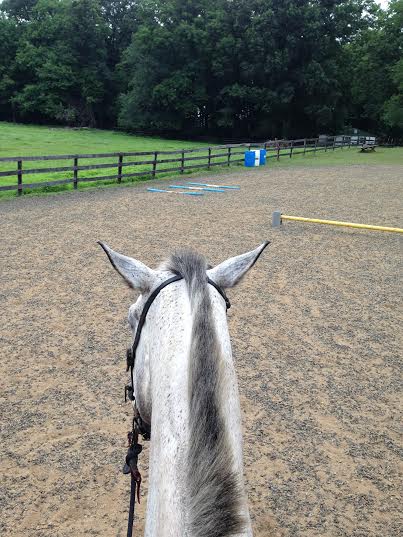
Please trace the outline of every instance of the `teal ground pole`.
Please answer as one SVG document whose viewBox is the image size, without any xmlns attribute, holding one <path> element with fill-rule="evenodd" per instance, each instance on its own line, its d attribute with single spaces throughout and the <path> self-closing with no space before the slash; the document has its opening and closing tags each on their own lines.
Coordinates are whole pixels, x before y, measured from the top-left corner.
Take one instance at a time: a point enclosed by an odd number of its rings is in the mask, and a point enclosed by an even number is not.
<svg viewBox="0 0 403 537">
<path fill-rule="evenodd" d="M 195 188 L 197 188 L 204 191 L 213 192 L 223 193 L 226 191 L 225 190 L 217 188 L 196 187 L 192 187 Z M 170 188 L 177 189 L 192 189 L 192 188 L 191 186 L 171 185 L 169 185 Z"/>
<path fill-rule="evenodd" d="M 157 193 L 166 193 L 173 194 L 173 193 L 186 195 L 197 196 L 202 196 L 205 194 L 202 192 L 178 192 L 165 190 L 154 188 L 149 187 L 148 186 L 147 191 Z"/>
<path fill-rule="evenodd" d="M 218 185 L 214 185 L 205 183 L 189 182 L 188 183 L 189 185 L 206 187 L 210 187 L 224 189 L 235 189 L 239 190 L 241 188 L 238 186 Z"/>
</svg>

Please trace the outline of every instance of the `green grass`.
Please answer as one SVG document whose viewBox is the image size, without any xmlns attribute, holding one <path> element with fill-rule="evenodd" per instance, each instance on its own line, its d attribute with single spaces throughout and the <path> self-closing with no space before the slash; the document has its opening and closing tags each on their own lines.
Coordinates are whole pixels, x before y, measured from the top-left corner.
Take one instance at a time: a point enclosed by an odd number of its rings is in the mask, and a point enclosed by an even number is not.
<svg viewBox="0 0 403 537">
<path fill-rule="evenodd" d="M 118 131 L 91 129 L 82 129 L 78 130 L 60 127 L 37 126 L 0 122 L 0 156 L 28 156 L 62 154 L 122 152 L 166 150 L 208 146 L 199 142 L 182 141 L 132 135 Z"/>
<path fill-rule="evenodd" d="M 278 161 L 274 158 L 269 158 L 269 164 L 276 167 L 295 166 L 327 166 L 358 165 L 403 165 L 403 147 L 391 148 L 377 147 L 374 152 L 362 153 L 358 147 L 345 148 L 337 148 L 333 151 L 330 147 L 327 151 L 310 152 L 305 155 L 296 155 L 291 158 L 287 157 L 283 157 Z M 299 147 L 296 151 L 302 151 Z M 274 154 L 270 151 L 269 154 Z"/>
<path fill-rule="evenodd" d="M 163 151 L 176 150 L 185 148 L 208 147 L 208 143 L 194 142 L 183 140 L 169 140 L 153 137 L 137 136 L 115 131 L 92 129 L 77 130 L 60 127 L 34 126 L 0 122 L 0 157 L 78 154 L 89 154 L 146 151 Z M 117 163 L 117 157 L 109 158 L 83 159 L 79 161 L 79 165 L 104 164 L 113 163 L 116 167 L 93 170 L 79 171 L 79 177 L 91 177 L 112 175 L 116 173 Z M 72 178 L 72 171 L 35 174 L 23 173 L 23 183 L 30 184 Z M 73 165 L 73 160 L 54 160 L 50 161 L 33 161 L 23 162 L 23 170 L 30 169 L 50 168 Z M 31 193 L 41 193 L 72 189 L 72 184 L 30 189 L 24 189 L 24 194 Z M 151 164 L 123 167 L 123 173 L 146 172 L 151 171 Z M 79 183 L 79 189 L 103 185 L 115 184 L 116 180 L 104 180 L 95 182 Z M 0 162 L 0 171 L 7 171 L 16 170 L 17 162 Z M 4 177 L 0 177 L 0 185 L 12 185 L 16 183 L 16 175 Z M 153 156 L 140 156 L 136 157 L 125 158 L 126 162 L 152 160 Z M 166 168 L 180 166 L 180 162 L 157 165 L 159 170 Z M 16 196 L 16 191 L 0 192 L 1 197 Z M 143 178 L 136 177 L 122 180 L 125 183 L 137 182 Z M 168 155 L 163 158 L 180 158 L 180 155 Z M 156 177 L 161 177 L 168 175 L 161 172 Z M 207 150 L 197 155 L 207 155 Z"/>
<path fill-rule="evenodd" d="M 184 140 L 169 140 L 153 137 L 137 136 L 115 131 L 91 129 L 77 130 L 59 127 L 23 125 L 0 122 L 0 157 L 78 154 L 148 151 L 164 151 L 206 147 L 206 151 L 195 154 L 199 156 L 207 155 L 207 148 L 209 144 Z M 360 153 L 357 147 L 310 153 L 304 155 L 282 156 L 278 162 L 275 158 L 269 158 L 268 163 L 271 167 L 304 166 L 325 166 L 367 164 L 403 164 L 403 148 L 377 148 L 375 153 Z M 79 177 L 92 177 L 112 175 L 117 172 L 117 157 L 109 158 L 83 159 L 79 161 L 79 165 L 85 165 L 105 163 L 113 163 L 115 167 L 95 170 L 79 171 Z M 28 184 L 72 178 L 72 171 L 35 174 L 24 173 L 23 183 Z M 65 166 L 73 165 L 72 160 L 48 161 L 23 162 L 23 170 Z M 41 194 L 73 189 L 71 184 L 24 189 L 24 194 Z M 91 182 L 79 182 L 79 189 L 115 185 L 117 180 L 102 180 Z M 151 164 L 127 166 L 123 168 L 123 173 L 132 173 L 142 171 L 146 174 L 150 172 Z M 0 162 L 0 171 L 14 171 L 18 167 L 16 162 Z M 16 185 L 16 175 L 0 177 L 0 185 Z M 137 157 L 125 157 L 124 162 L 138 162 L 146 160 L 152 160 L 153 156 L 139 156 Z M 130 184 L 144 180 L 151 176 L 137 177 L 123 179 L 123 184 Z M 179 161 L 157 165 L 159 170 L 180 166 Z M 0 198 L 16 196 L 16 191 L 0 192 Z M 178 172 L 162 172 L 156 177 L 179 176 Z M 213 160 L 225 164 L 228 159 L 224 156 Z M 206 172 L 207 168 L 195 169 L 192 173 Z M 168 155 L 161 158 L 179 158 L 181 155 Z M 221 166 L 211 169 L 209 173 L 220 170 Z M 195 160 L 196 164 L 204 162 Z M 295 152 L 302 150 L 298 148 Z"/>
</svg>

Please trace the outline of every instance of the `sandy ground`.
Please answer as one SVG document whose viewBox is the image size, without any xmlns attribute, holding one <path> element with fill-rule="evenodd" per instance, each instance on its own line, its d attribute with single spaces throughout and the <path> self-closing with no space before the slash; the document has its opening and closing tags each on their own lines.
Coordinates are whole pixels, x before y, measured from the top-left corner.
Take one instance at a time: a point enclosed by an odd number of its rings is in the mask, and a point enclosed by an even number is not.
<svg viewBox="0 0 403 537">
<path fill-rule="evenodd" d="M 271 211 L 281 208 L 284 213 L 402 227 L 402 190 L 403 166 L 271 169 L 233 171 L 214 177 L 214 182 L 239 184 L 242 190 L 197 198 L 147 193 L 145 185 L 18 199 L 0 203 L 1 247 L 1 465 L 1 536 L 10 537 L 125 536 L 129 482 L 120 472 L 125 453 L 130 407 L 123 402 L 125 350 L 130 338 L 125 316 L 134 297 L 110 267 L 96 240 L 100 240 L 155 267 L 173 248 L 187 245 L 198 249 L 214 263 L 252 248 L 266 239 L 273 241 L 246 280 L 228 293 L 232 302 L 229 320 L 240 386 L 245 442 L 245 471 L 255 537 L 302 536 L 395 537 L 402 533 L 399 518 L 399 473 L 400 469 L 399 418 L 401 327 L 401 235 L 288 223 L 280 230 L 271 229 Z M 146 492 L 148 450 L 141 459 Z M 139 510 L 138 529 L 143 527 L 145 500 Z"/>
</svg>

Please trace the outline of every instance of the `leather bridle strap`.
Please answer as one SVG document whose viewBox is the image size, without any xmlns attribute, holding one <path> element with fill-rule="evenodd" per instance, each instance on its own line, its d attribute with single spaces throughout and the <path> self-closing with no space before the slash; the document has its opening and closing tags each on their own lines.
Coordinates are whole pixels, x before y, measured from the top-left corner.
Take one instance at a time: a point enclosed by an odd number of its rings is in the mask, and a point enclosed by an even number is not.
<svg viewBox="0 0 403 537">
<path fill-rule="evenodd" d="M 135 357 L 137 348 L 140 340 L 142 329 L 146 320 L 147 314 L 154 300 L 163 289 L 170 284 L 183 279 L 181 275 L 176 275 L 162 282 L 149 296 L 144 306 L 140 317 L 132 347 L 127 349 L 127 359 L 126 357 L 127 366 L 126 370 L 130 371 L 131 385 L 125 386 L 125 401 L 127 396 L 131 401 L 135 401 L 134 392 L 134 377 L 133 379 Z M 138 424 L 141 434 L 149 436 L 148 432 L 145 429 L 141 430 L 141 424 Z"/>
<path fill-rule="evenodd" d="M 145 323 L 148 312 L 155 299 L 162 290 L 170 284 L 183 279 L 183 277 L 179 275 L 175 275 L 161 283 L 149 296 L 144 306 L 141 314 L 132 346 L 127 351 L 127 371 L 130 371 L 131 384 L 126 386 L 125 387 L 125 401 L 127 397 L 132 401 L 135 401 L 134 392 L 134 366 L 137 347 L 138 347 L 140 340 L 142 329 Z M 231 306 L 230 302 L 223 289 L 207 276 L 207 282 L 217 290 L 224 300 L 226 305 L 227 311 Z M 137 425 L 139 431 L 145 439 L 149 439 L 150 435 L 149 427 L 144 424 L 139 416 Z"/>
<path fill-rule="evenodd" d="M 231 304 L 224 290 L 219 286 L 212 280 L 208 277 L 207 278 L 208 283 L 212 285 L 220 294 L 225 301 L 227 311 L 231 306 Z"/>
<path fill-rule="evenodd" d="M 131 373 L 133 374 L 134 361 L 137 348 L 140 340 L 142 329 L 146 320 L 147 314 L 151 306 L 155 299 L 162 290 L 170 284 L 183 279 L 179 274 L 166 280 L 155 289 L 148 298 L 143 308 L 139 321 L 131 350 L 127 356 L 127 370 L 132 367 Z M 223 289 L 208 277 L 206 281 L 217 290 L 225 301 L 227 311 L 231 306 L 230 302 Z M 132 380 L 132 387 L 133 385 L 133 377 Z"/>
<path fill-rule="evenodd" d="M 135 352 L 139 343 L 142 329 L 146 319 L 147 314 L 153 302 L 160 292 L 164 288 L 172 283 L 183 279 L 181 275 L 176 275 L 166 280 L 157 287 L 151 294 L 148 298 L 144 306 L 141 314 L 136 332 L 134 341 L 132 347 L 133 361 L 134 359 Z"/>
</svg>

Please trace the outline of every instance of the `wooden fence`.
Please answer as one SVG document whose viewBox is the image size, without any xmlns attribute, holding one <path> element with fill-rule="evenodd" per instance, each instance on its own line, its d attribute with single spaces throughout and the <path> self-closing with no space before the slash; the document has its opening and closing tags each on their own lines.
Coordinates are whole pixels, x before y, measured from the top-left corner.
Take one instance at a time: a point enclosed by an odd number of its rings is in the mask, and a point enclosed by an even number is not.
<svg viewBox="0 0 403 537">
<path fill-rule="evenodd" d="M 244 151 L 252 149 L 267 149 L 267 159 L 274 158 L 287 157 L 291 158 L 295 155 L 311 152 L 326 151 L 365 143 L 365 138 L 342 136 L 289 140 L 274 140 L 258 143 L 247 143 L 220 145 L 208 147 L 165 151 L 134 152 L 38 156 L 0 157 L 0 177 L 15 177 L 13 184 L 1 185 L 0 191 L 11 190 L 17 190 L 18 195 L 22 194 L 24 189 L 71 184 L 75 190 L 80 182 L 115 180 L 120 183 L 123 179 L 137 177 L 155 177 L 159 173 L 169 173 L 178 172 L 182 174 L 194 169 L 201 168 L 209 169 L 214 166 L 227 166 L 244 161 Z M 24 175 L 70 173 L 70 177 L 51 181 L 23 182 Z M 25 167 L 27 162 L 70 161 L 69 165 L 52 167 Z M 114 169 L 113 174 L 91 176 L 82 172 L 100 169 Z M 110 162 L 91 164 L 80 164 L 87 159 L 110 159 Z M 14 169 L 2 171 L 3 163 L 16 162 Z M 142 171 L 131 171 L 124 173 L 128 169 L 137 166 L 143 167 Z M 132 159 L 140 156 L 140 160 Z M 197 153 L 206 153 L 202 155 Z"/>
</svg>

